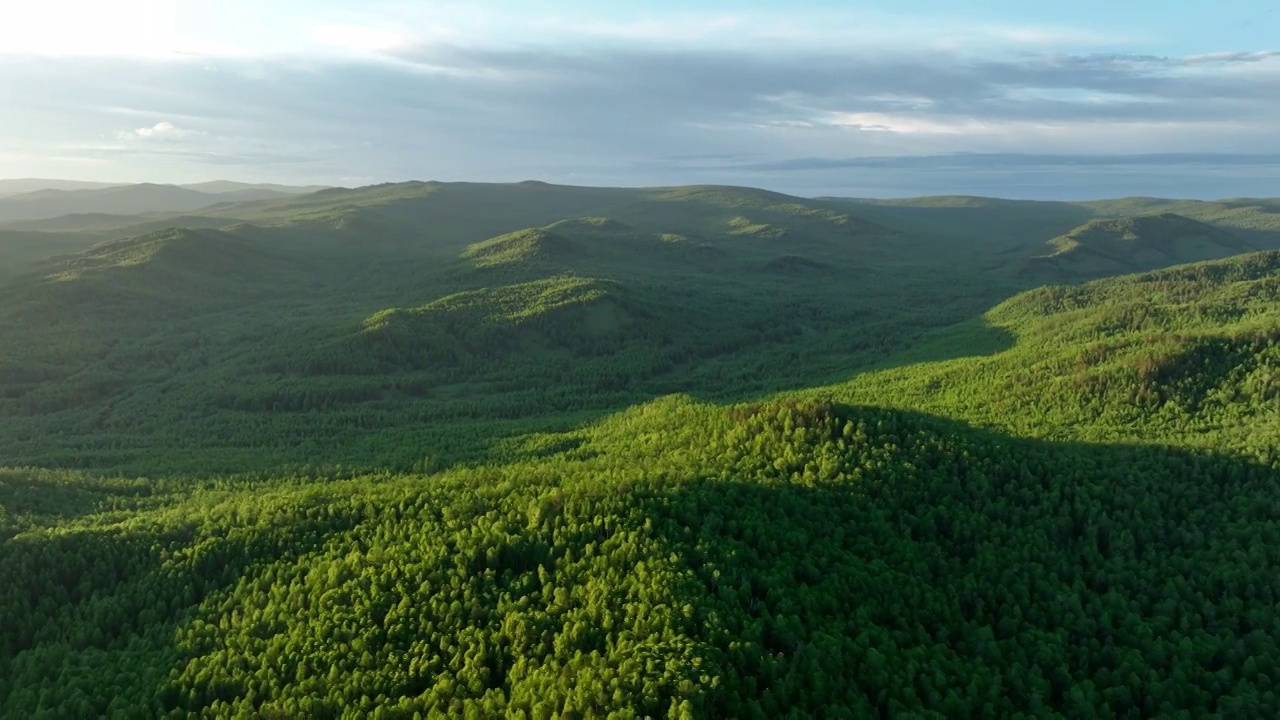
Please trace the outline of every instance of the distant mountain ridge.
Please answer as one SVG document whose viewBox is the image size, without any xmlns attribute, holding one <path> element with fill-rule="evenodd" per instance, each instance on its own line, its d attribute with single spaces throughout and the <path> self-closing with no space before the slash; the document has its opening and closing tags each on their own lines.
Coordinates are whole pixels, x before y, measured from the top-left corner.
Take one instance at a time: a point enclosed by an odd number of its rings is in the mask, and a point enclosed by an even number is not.
<svg viewBox="0 0 1280 720">
<path fill-rule="evenodd" d="M 220 181 L 187 185 L 142 184 L 114 185 L 58 181 L 20 180 L 16 181 L 0 181 L 0 225 L 47 220 L 69 215 L 103 214 L 130 215 L 153 213 L 184 213 L 224 204 L 282 199 L 319 190 L 322 186 L 293 187 L 269 184 L 254 184 Z"/>
<path fill-rule="evenodd" d="M 23 178 L 25 179 L 0 179 L 0 197 L 29 193 L 44 190 L 84 190 L 101 189 L 123 185 L 123 183 L 107 183 L 51 179 Z"/>
<path fill-rule="evenodd" d="M 222 194 L 258 190 L 262 190 L 291 195 L 304 194 L 328 189 L 332 186 L 322 185 L 295 186 L 272 183 L 249 183 L 230 181 L 210 181 L 206 182 L 177 185 L 179 187 L 200 192 Z"/>
</svg>

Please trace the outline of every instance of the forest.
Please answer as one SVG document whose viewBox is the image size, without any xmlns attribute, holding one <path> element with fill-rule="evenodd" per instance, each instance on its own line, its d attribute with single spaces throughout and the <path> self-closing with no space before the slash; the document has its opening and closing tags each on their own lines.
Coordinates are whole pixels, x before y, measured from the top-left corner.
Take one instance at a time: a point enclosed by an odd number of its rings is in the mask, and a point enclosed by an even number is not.
<svg viewBox="0 0 1280 720">
<path fill-rule="evenodd" d="M 741 187 L 585 188 L 541 184 L 404 183 L 253 196 L 172 211 L 0 222 L 0 626 L 0 716 L 19 718 L 158 717 L 398 718 L 1171 717 L 1272 718 L 1280 712 L 1280 200 L 1196 202 L 1139 198 L 1062 204 L 948 196 L 889 201 L 796 197 Z"/>
</svg>

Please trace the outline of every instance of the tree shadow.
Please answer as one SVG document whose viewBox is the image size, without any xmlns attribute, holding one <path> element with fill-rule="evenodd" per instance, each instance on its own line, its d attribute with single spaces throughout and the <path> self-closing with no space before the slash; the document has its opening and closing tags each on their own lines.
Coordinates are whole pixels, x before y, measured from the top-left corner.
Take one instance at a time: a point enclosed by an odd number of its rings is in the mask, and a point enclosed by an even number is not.
<svg viewBox="0 0 1280 720">
<path fill-rule="evenodd" d="M 0 541 L 25 530 L 55 525 L 109 509 L 127 507 L 152 494 L 156 488 L 148 484 L 134 481 L 93 479 L 75 472 L 31 468 L 27 469 L 0 469 Z"/>
<path fill-rule="evenodd" d="M 963 358 L 989 357 L 1013 348 L 1017 337 L 1006 328 L 993 325 L 984 315 L 926 334 L 920 341 L 874 365 L 860 372 L 859 374 L 920 364 L 941 362 Z"/>
<path fill-rule="evenodd" d="M 1259 570 L 1277 563 L 1280 467 L 1235 455 L 1147 446 L 1048 442 L 1014 437 L 921 413 L 793 401 L 724 409 L 706 426 L 677 430 L 668 464 L 619 476 L 605 457 L 550 463 L 523 484 L 477 492 L 493 480 L 479 470 L 455 498 L 421 483 L 423 516 L 407 515 L 405 502 L 387 502 L 375 482 L 280 503 L 255 502 L 249 494 L 153 533 L 145 520 L 109 530 L 34 535 L 0 544 L 0 573 L 25 580 L 0 588 L 0 601 L 11 619 L 0 636 L 0 696 L 11 709 L 34 709 L 54 686 L 94 713 L 200 707 L 247 697 L 233 676 L 178 675 L 193 652 L 215 653 L 217 635 L 235 629 L 243 607 L 207 604 L 195 631 L 204 649 L 175 646 L 174 627 L 192 622 L 194 607 L 248 578 L 266 599 L 273 590 L 299 592 L 278 567 L 323 546 L 360 523 L 472 522 L 528 512 L 529 526 L 497 535 L 495 545 L 458 548 L 422 565 L 426 577 L 401 577 L 380 604 L 428 608 L 437 588 L 501 579 L 503 593 L 482 594 L 483 603 L 456 606 L 486 632 L 499 632 L 533 603 L 554 603 L 565 613 L 593 602 L 621 618 L 643 599 L 647 618 L 671 618 L 667 640 L 645 648 L 673 679 L 653 686 L 644 707 L 661 708 L 685 701 L 703 717 L 880 717 L 927 713 L 955 717 L 1214 714 L 1261 717 L 1278 702 L 1265 671 L 1279 657 L 1280 618 L 1274 611 L 1280 579 Z M 618 638 L 562 621 L 543 625 L 531 659 L 577 658 L 574 672 L 618 662 L 606 652 Z M 573 594 L 572 582 L 608 582 L 635 560 L 637 537 L 658 542 L 642 551 L 653 580 L 636 594 Z M 343 614 L 344 632 L 383 640 L 401 660 L 422 640 L 449 647 L 448 638 L 386 635 L 381 613 Z M 223 658 L 260 687 L 281 658 L 249 651 L 258 635 L 248 635 Z M 471 696 L 509 688 L 512 656 L 494 673 L 472 676 Z M 376 552 L 384 561 L 408 549 L 389 544 Z M 94 676 L 93 663 L 113 668 L 115 675 Z M 540 595 L 547 582 L 570 592 Z M 567 576 L 570 556 L 587 559 Z M 211 528 L 197 537 L 191 522 Z"/>
<path fill-rule="evenodd" d="M 360 520 L 359 514 L 317 510 L 317 495 L 267 517 L 247 505 L 240 509 L 212 506 L 208 517 L 154 516 L 140 523 L 118 522 L 49 531 L 34 531 L 0 541 L 0 576 L 21 580 L 0 585 L 0 604 L 7 620 L 0 629 L 0 708 L 30 717 L 53 710 L 77 717 L 157 715 L 176 705 L 170 671 L 186 664 L 189 650 L 176 646 L 173 628 L 189 617 L 199 604 L 233 585 L 261 559 L 310 552 L 332 534 L 351 528 Z M 223 534 L 202 532 L 204 523 L 224 522 Z"/>
<path fill-rule="evenodd" d="M 1252 715 L 1273 712 L 1278 699 L 1262 676 L 1251 674 L 1249 642 L 1280 632 L 1280 617 L 1273 610 L 1280 584 L 1257 573 L 1277 560 L 1274 541 L 1280 468 L 1225 453 L 1193 452 L 1153 446 L 1047 442 L 1017 438 L 924 414 L 869 408 L 803 406 L 788 415 L 787 425 L 821 428 L 825 448 L 778 471 L 766 456 L 755 479 L 696 479 L 648 500 L 648 513 L 697 580 L 686 598 L 706 626 L 707 660 L 723 670 L 719 685 L 702 699 L 708 717 L 782 717 L 796 712 L 826 716 L 887 717 L 920 711 L 958 717 L 1065 714 L 1166 716 L 1181 711 Z M 1267 641 L 1266 663 L 1280 656 L 1274 642 Z M 839 480 L 818 466 L 835 460 Z"/>
</svg>

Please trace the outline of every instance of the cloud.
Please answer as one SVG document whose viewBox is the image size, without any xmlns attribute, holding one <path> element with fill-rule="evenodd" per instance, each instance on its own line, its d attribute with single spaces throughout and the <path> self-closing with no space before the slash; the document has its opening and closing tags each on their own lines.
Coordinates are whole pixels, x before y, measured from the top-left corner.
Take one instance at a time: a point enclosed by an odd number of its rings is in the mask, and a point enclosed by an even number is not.
<svg viewBox="0 0 1280 720">
<path fill-rule="evenodd" d="M 232 163 L 305 181 L 331 182 L 342 177 L 502 180 L 530 178 L 646 184 L 709 180 L 762 184 L 799 182 L 800 173 L 912 169 L 907 166 L 841 164 L 848 158 L 952 155 L 957 152 L 1004 154 L 1280 153 L 1274 127 L 1280 116 L 1280 52 L 1257 52 L 1178 57 L 1143 54 L 906 49 L 670 47 L 628 42 L 593 48 L 532 45 L 484 46 L 439 40 L 406 42 L 395 36 L 345 36 L 355 53 L 341 58 L 296 57 L 223 59 L 184 63 L 62 58 L 33 63 L 0 63 L 0 94 L 24 99 L 0 118 L 0 151 L 37 146 L 72 148 L 123 167 L 194 168 Z M 741 162 L 669 160 L 677 156 L 736 156 Z"/>
<path fill-rule="evenodd" d="M 984 170 L 1003 170 L 1124 167 L 1133 168 L 1203 167 L 1280 167 L 1280 153 L 1260 154 L 1191 153 L 1111 154 L 1071 155 L 1059 154 L 954 153 L 942 155 L 838 158 L 806 157 L 759 163 L 748 162 L 726 163 L 721 167 L 750 171 L 777 172 L 800 172 L 816 170 L 883 169 L 917 170 L 963 169 Z"/>
<path fill-rule="evenodd" d="M 403 0 L 318 0 L 308 3 L 249 0 L 113 0 L 109 2 L 63 0 L 0 3 L 0 55 L 33 54 L 48 56 L 125 57 L 181 60 L 184 56 L 331 57 L 382 49 L 414 38 L 470 45 L 486 42 L 510 46 L 535 40 L 547 47 L 706 47 L 747 49 L 764 46 L 802 48 L 875 47 L 989 48 L 994 44 L 1040 48 L 1112 47 L 1150 39 L 1058 23 L 1016 24 L 983 20 L 970 10 L 959 9 L 944 13 L 884 12 L 865 7 L 806 7 L 803 12 L 773 3 L 739 4 L 726 11 L 690 10 L 678 5 L 657 9 L 639 3 L 523 2 L 504 0 L 407 2 Z"/>
<path fill-rule="evenodd" d="M 234 143 L 219 143 L 225 146 L 206 149 L 143 147 L 132 145 L 115 145 L 103 144 L 69 145 L 59 148 L 65 157 L 78 157 L 100 161 L 127 159 L 145 159 L 149 161 L 182 161 L 196 164 L 253 167 L 267 167 L 318 162 L 319 156 L 311 154 L 275 152 L 250 146 L 242 147 L 237 150 Z"/>
<path fill-rule="evenodd" d="M 161 121 L 150 127 L 138 128 L 130 132 L 117 133 L 121 139 L 133 139 L 137 138 L 164 141 L 174 141 L 187 139 L 203 133 L 181 128 L 168 121 Z"/>
<path fill-rule="evenodd" d="M 1185 65 L 1199 65 L 1213 63 L 1248 63 L 1261 62 L 1280 57 L 1280 51 L 1264 51 L 1256 52 L 1236 51 L 1234 52 L 1221 52 L 1187 56 L 1181 60 Z"/>
</svg>

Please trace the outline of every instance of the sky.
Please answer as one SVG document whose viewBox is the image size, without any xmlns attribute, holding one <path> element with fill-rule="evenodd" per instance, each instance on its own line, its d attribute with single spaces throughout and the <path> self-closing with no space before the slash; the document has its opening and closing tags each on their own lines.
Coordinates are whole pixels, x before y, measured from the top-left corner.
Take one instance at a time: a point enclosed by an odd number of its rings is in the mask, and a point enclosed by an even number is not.
<svg viewBox="0 0 1280 720">
<path fill-rule="evenodd" d="M 196 182 L 215 179 L 351 186 L 399 180 L 543 181 L 578 185 L 736 184 L 810 195 L 877 197 L 959 194 L 1073 199 L 1130 195 L 1207 198 L 1280 195 L 1280 6 L 1273 0 L 946 1 L 936 0 L 641 1 L 610 3 L 569 0 L 42 0 L 0 3 L 0 178 L 51 177 L 109 182 Z"/>
</svg>

